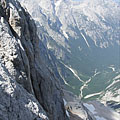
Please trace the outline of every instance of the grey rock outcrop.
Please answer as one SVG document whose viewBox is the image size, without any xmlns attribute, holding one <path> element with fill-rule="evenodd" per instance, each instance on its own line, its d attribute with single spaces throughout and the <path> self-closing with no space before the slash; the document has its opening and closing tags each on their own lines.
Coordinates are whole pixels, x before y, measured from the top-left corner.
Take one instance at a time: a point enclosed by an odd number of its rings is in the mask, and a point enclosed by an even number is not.
<svg viewBox="0 0 120 120">
<path fill-rule="evenodd" d="M 34 97 L 34 96 L 28 93 L 22 86 L 18 84 L 15 80 L 10 74 L 8 71 L 8 70 L 4 64 L 3 62 L 2 64 L 0 59 L 0 120 L 33 120 L 48 120 L 47 116 L 45 112 L 41 106 L 38 102 Z"/>
<path fill-rule="evenodd" d="M 3 120 L 47 120 L 48 118 L 51 120 L 66 120 L 68 119 L 65 113 L 65 111 L 62 97 L 62 93 L 61 88 L 59 82 L 56 78 L 52 71 L 50 71 L 41 56 L 41 49 L 42 49 L 40 45 L 42 44 L 37 35 L 37 30 L 34 21 L 31 17 L 28 12 L 21 7 L 20 3 L 15 0 L 0 0 L 0 119 Z"/>
</svg>

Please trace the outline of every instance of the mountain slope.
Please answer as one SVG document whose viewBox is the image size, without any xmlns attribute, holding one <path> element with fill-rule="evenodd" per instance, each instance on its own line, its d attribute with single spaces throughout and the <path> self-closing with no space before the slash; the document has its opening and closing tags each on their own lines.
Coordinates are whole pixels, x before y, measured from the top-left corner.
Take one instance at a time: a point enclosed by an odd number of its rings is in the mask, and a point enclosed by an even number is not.
<svg viewBox="0 0 120 120">
<path fill-rule="evenodd" d="M 12 0 L 2 0 L 0 3 L 0 94 L 0 119 L 3 120 L 28 120 L 26 119 L 33 120 L 47 120 L 48 118 L 51 120 L 66 120 L 68 119 L 65 112 L 63 99 L 62 96 L 61 86 L 52 71 L 48 68 L 43 56 L 41 55 L 42 51 L 41 50 L 45 49 L 37 35 L 37 30 L 34 21 L 31 17 L 27 11 L 22 8 L 19 2 Z M 44 55 L 48 56 L 46 51 Z"/>
<path fill-rule="evenodd" d="M 36 21 L 37 28 L 39 37 L 43 37 L 47 36 L 48 39 L 43 39 L 43 44 L 44 42 L 45 47 L 49 49 L 50 53 L 55 55 L 57 60 L 54 61 L 55 66 L 56 65 L 58 73 L 60 77 L 64 82 L 64 88 L 71 91 L 75 94 L 81 97 L 84 101 L 93 100 L 100 100 L 106 104 L 110 103 L 115 104 L 115 108 L 119 108 L 119 103 L 120 103 L 119 99 L 115 100 L 120 97 L 119 87 L 120 81 L 118 77 L 117 81 L 115 78 L 120 75 L 120 44 L 119 37 L 120 39 L 120 23 L 119 25 L 120 17 L 120 4 L 114 0 L 82 0 L 78 1 L 74 0 L 34 0 L 34 2 L 31 0 L 19 0 L 21 4 L 25 6 Z M 40 31 L 44 32 L 44 36 L 41 36 Z"/>
<path fill-rule="evenodd" d="M 120 5 L 112 0 L 91 0 L 74 1 L 72 0 L 46 0 L 42 1 L 36 0 L 34 2 L 31 0 L 30 1 L 24 0 L 20 0 L 22 4 L 26 7 L 36 21 L 38 31 L 38 36 L 40 36 L 39 31 L 43 28 L 49 39 L 43 41 L 44 45 L 54 54 L 58 60 L 60 61 L 56 63 L 59 73 L 67 87 L 70 90 L 76 94 L 79 95 L 84 86 L 85 90 L 84 92 L 86 96 L 86 94 L 91 94 L 88 89 L 85 88 L 87 87 L 91 80 L 95 81 L 90 86 L 99 84 L 94 79 L 99 79 L 99 75 L 96 77 L 96 74 L 101 73 L 100 77 L 106 70 L 106 73 L 110 71 L 109 67 L 114 66 L 116 70 L 114 73 L 110 73 L 113 77 L 109 78 L 109 77 L 105 78 L 108 74 L 103 77 L 100 84 L 106 84 L 107 80 L 111 79 L 115 76 L 112 74 L 119 74 L 117 71 L 119 71 L 120 64 L 119 63 L 119 49 L 120 45 L 119 40 L 120 36 L 119 31 L 119 23 L 120 19 L 119 15 L 120 11 Z M 96 92 L 96 89 L 92 90 L 92 93 L 100 92 L 108 87 L 106 86 L 101 90 Z M 106 81 L 103 80 L 106 79 Z"/>
</svg>

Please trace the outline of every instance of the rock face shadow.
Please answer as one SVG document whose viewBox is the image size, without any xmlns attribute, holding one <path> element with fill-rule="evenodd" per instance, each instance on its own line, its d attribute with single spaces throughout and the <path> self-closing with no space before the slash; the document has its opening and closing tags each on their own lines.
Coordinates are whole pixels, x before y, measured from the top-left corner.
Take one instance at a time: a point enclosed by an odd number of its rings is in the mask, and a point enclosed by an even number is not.
<svg viewBox="0 0 120 120">
<path fill-rule="evenodd" d="M 70 120 L 84 120 L 81 118 L 77 115 L 70 112 L 69 115 L 70 113 Z"/>
</svg>

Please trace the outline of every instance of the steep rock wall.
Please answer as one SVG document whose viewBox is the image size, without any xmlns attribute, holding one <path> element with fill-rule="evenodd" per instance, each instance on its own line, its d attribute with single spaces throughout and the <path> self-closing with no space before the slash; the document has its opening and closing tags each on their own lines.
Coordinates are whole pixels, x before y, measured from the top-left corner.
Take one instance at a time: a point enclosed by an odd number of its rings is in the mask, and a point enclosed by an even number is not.
<svg viewBox="0 0 120 120">
<path fill-rule="evenodd" d="M 29 107 L 30 105 L 31 112 L 26 110 L 29 114 L 26 116 L 29 116 L 29 120 L 34 120 L 36 115 L 32 112 L 33 108 L 37 110 L 36 114 L 40 114 L 38 108 L 42 110 L 44 114 L 42 114 L 45 119 L 47 119 L 45 112 L 46 112 L 50 120 L 67 120 L 67 117 L 65 113 L 62 97 L 62 93 L 61 88 L 58 81 L 55 77 L 53 73 L 48 69 L 46 64 L 42 58 L 40 53 L 41 49 L 39 45 L 41 44 L 41 42 L 38 37 L 37 35 L 36 28 L 35 24 L 33 20 L 30 16 L 29 13 L 22 8 L 19 2 L 12 0 L 1 0 L 0 3 L 0 66 L 1 64 L 0 69 L 4 72 L 0 72 L 0 82 L 1 98 L 4 100 L 9 100 L 8 97 L 10 97 L 10 99 L 16 99 L 14 100 L 16 101 L 12 100 L 11 106 L 15 110 L 7 111 L 3 114 L 3 110 L 1 107 L 0 112 L 3 116 L 1 119 L 4 119 L 4 115 L 6 119 L 12 120 L 16 119 L 23 120 L 22 116 L 24 117 L 26 114 L 23 109 L 26 108 L 26 102 L 31 101 L 32 105 L 28 104 Z M 7 102 L 6 104 L 2 104 L 2 100 L 0 103 L 5 109 L 6 111 L 7 106 Z M 4 94 L 8 94 L 7 95 L 6 99 Z M 6 116 L 8 113 L 11 117 Z M 10 114 L 13 112 L 15 115 Z M 15 118 L 14 116 L 20 116 Z M 19 107 L 20 104 L 21 110 Z M 35 104 L 33 103 L 35 100 Z M 36 106 L 37 104 L 37 108 L 35 108 Z M 18 106 L 18 110 L 16 110 L 17 108 Z M 17 111 L 22 111 L 22 114 L 21 112 Z M 36 98 L 37 100 L 34 99 Z"/>
</svg>

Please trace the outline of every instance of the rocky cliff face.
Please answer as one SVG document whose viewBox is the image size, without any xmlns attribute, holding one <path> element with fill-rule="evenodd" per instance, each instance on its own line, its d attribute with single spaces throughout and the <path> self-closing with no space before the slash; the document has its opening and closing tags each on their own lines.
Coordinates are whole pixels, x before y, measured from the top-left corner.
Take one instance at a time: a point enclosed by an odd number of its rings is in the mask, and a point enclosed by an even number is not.
<svg viewBox="0 0 120 120">
<path fill-rule="evenodd" d="M 42 51 L 44 47 L 39 39 L 37 35 L 35 23 L 31 17 L 28 12 L 21 7 L 20 3 L 15 0 L 0 0 L 0 119 L 3 120 L 48 120 L 46 119 L 55 120 L 67 120 L 67 117 L 65 113 L 63 101 L 61 88 L 54 74 L 48 68 L 42 56 Z M 47 57 L 47 52 L 46 55 Z"/>
</svg>

